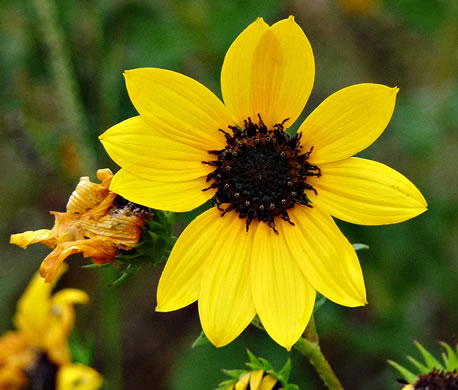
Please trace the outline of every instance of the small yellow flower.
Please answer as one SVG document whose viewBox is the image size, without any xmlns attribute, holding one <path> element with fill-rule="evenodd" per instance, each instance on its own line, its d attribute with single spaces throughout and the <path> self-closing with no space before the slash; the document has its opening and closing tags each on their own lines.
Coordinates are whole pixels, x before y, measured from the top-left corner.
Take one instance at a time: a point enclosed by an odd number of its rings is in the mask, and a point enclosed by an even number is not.
<svg viewBox="0 0 458 390">
<path fill-rule="evenodd" d="M 64 375 L 59 373 L 63 367 L 72 367 L 71 357 L 67 340 L 73 326 L 75 314 L 73 304 L 78 303 L 88 303 L 88 297 L 85 292 L 75 289 L 64 289 L 50 296 L 55 283 L 48 284 L 36 273 L 17 305 L 17 310 L 14 320 L 16 330 L 6 333 L 0 340 L 0 390 L 15 390 L 24 389 L 38 377 L 51 383 L 56 383 L 56 375 Z M 84 376 L 101 376 L 93 369 L 86 367 Z M 99 387 L 83 387 L 74 389 L 91 390 Z M 57 386 L 57 390 L 68 390 L 73 388 Z M 64 273 L 62 268 L 57 277 Z"/>
<path fill-rule="evenodd" d="M 51 212 L 55 217 L 55 224 L 52 230 L 44 229 L 11 235 L 10 243 L 15 244 L 23 248 L 35 243 L 41 243 L 54 249 L 44 260 L 40 268 L 40 272 L 47 282 L 53 281 L 63 261 L 72 254 L 81 253 L 86 257 L 92 257 L 94 262 L 99 265 L 114 261 L 119 249 L 128 250 L 139 241 L 144 220 L 139 214 L 133 212 L 128 208 L 116 204 L 117 194 L 109 191 L 109 187 L 113 177 L 112 172 L 108 169 L 99 169 L 96 174 L 101 184 L 92 183 L 88 177 L 82 177 L 74 192 L 69 199 L 67 206 L 67 212 Z"/>
<path fill-rule="evenodd" d="M 371 225 L 398 223 L 426 211 L 426 202 L 416 187 L 401 174 L 383 164 L 351 156 L 371 145 L 384 130 L 391 118 L 398 89 L 376 84 L 359 84 L 342 89 L 328 98 L 300 125 L 297 135 L 291 135 L 286 131 L 300 115 L 312 90 L 315 68 L 312 47 L 303 32 L 292 17 L 269 26 L 260 17 L 243 31 L 228 50 L 222 67 L 221 82 L 224 104 L 203 85 L 181 74 L 157 68 L 143 68 L 124 72 L 128 93 L 139 115 L 115 125 L 100 137 L 107 152 L 122 168 L 113 179 L 110 189 L 131 201 L 148 207 L 177 212 L 189 211 L 212 199 L 215 206 L 192 221 L 178 239 L 162 274 L 157 291 L 158 311 L 177 310 L 198 300 L 199 314 L 204 332 L 215 346 L 225 346 L 240 334 L 257 313 L 265 329 L 274 340 L 288 349 L 299 339 L 312 313 L 316 290 L 336 303 L 352 307 L 366 304 L 366 293 L 361 269 L 355 251 L 340 231 L 331 216 L 353 223 Z"/>
<path fill-rule="evenodd" d="M 249 350 L 248 353 L 250 362 L 245 364 L 251 369 L 247 370 L 222 370 L 228 375 L 233 378 L 226 380 L 219 384 L 218 390 L 299 390 L 298 386 L 291 384 L 287 384 L 291 369 L 291 363 L 289 359 L 284 366 L 279 372 L 275 371 L 270 363 L 266 359 L 256 358 Z"/>
</svg>

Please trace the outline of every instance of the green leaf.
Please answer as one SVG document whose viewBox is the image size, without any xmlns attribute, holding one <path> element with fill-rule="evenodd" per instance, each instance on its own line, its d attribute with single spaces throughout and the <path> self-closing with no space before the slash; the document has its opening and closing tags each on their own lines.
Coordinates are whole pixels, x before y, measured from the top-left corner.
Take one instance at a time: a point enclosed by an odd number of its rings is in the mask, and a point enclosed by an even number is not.
<svg viewBox="0 0 458 390">
<path fill-rule="evenodd" d="M 193 343 L 191 348 L 193 349 L 194 348 L 209 344 L 210 344 L 210 342 L 206 336 L 203 331 L 202 331 L 200 335 L 196 339 Z"/>
</svg>

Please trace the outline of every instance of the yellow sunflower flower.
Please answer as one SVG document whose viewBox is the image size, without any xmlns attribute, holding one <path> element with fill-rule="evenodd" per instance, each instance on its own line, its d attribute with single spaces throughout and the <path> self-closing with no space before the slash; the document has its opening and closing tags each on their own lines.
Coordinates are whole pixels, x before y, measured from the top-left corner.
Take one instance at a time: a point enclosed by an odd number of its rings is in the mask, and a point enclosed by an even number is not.
<svg viewBox="0 0 458 390">
<path fill-rule="evenodd" d="M 14 320 L 16 330 L 6 333 L 0 340 L 0 390 L 16 390 L 29 388 L 35 380 L 42 384 L 48 383 L 54 387 L 58 380 L 57 377 L 68 378 L 67 372 L 75 365 L 71 363 L 71 356 L 67 340 L 73 326 L 75 314 L 73 304 L 78 303 L 88 303 L 88 297 L 85 292 L 75 289 L 64 289 L 50 296 L 55 283 L 47 283 L 36 273 L 17 305 L 17 310 Z M 78 364 L 75 369 L 81 366 L 85 367 L 83 373 L 80 368 L 79 374 L 80 378 L 98 378 L 101 385 L 101 376 L 94 369 Z M 99 387 L 73 387 L 79 390 L 89 390 L 95 389 Z M 73 388 L 58 385 L 56 390 L 68 390 Z M 64 272 L 65 268 L 61 268 L 57 278 Z M 59 372 L 65 367 L 65 372 Z M 77 374 L 73 374 L 74 379 Z M 91 383 L 95 383 L 93 379 Z"/>
<path fill-rule="evenodd" d="M 47 282 L 52 282 L 64 260 L 69 256 L 75 253 L 81 253 L 86 257 L 92 257 L 95 264 L 101 265 L 109 262 L 113 263 L 120 249 L 128 250 L 138 243 L 141 233 L 141 228 L 145 222 L 141 213 L 132 212 L 130 208 L 123 205 L 117 204 L 117 194 L 109 191 L 109 186 L 114 176 L 109 169 L 99 169 L 96 174 L 101 184 L 92 183 L 88 177 L 82 177 L 79 183 L 69 199 L 66 213 L 50 211 L 55 217 L 55 224 L 52 230 L 42 229 L 35 231 L 29 231 L 11 236 L 10 243 L 15 244 L 23 248 L 35 243 L 41 243 L 54 249 L 44 260 L 40 268 L 40 272 Z"/>
<path fill-rule="evenodd" d="M 372 144 L 386 127 L 392 115 L 398 89 L 376 84 L 361 84 L 342 89 L 328 98 L 303 122 L 295 137 L 285 131 L 299 116 L 310 94 L 314 79 L 314 59 L 310 43 L 292 17 L 269 26 L 260 18 L 243 31 L 228 50 L 222 67 L 221 82 L 224 104 L 211 92 L 198 82 L 172 71 L 154 68 L 145 68 L 126 71 L 125 76 L 129 96 L 140 115 L 126 120 L 107 130 L 100 138 L 109 155 L 122 169 L 114 176 L 110 189 L 133 202 L 159 209 L 181 212 L 191 210 L 211 199 L 215 206 L 192 221 L 178 239 L 162 274 L 157 291 L 158 311 L 177 310 L 198 300 L 199 314 L 204 332 L 215 346 L 225 346 L 240 334 L 257 313 L 265 329 L 274 340 L 288 349 L 299 339 L 312 313 L 316 290 L 336 303 L 352 307 L 366 304 L 366 294 L 362 273 L 355 251 L 336 225 L 331 216 L 353 223 L 369 225 L 389 224 L 404 221 L 426 211 L 426 202 L 418 189 L 401 174 L 382 164 L 352 156 Z"/>
</svg>

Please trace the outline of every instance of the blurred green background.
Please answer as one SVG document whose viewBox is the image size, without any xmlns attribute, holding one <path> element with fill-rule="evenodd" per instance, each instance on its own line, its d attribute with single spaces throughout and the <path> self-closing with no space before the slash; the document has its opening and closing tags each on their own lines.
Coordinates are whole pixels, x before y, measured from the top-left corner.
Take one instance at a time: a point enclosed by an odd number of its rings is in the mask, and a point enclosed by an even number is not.
<svg viewBox="0 0 458 390">
<path fill-rule="evenodd" d="M 259 15 L 271 24 L 293 13 L 311 42 L 316 60 L 315 86 L 303 117 L 334 91 L 354 83 L 373 82 L 400 87 L 394 116 L 382 137 L 361 155 L 385 163 L 406 175 L 419 187 L 429 204 L 429 211 L 413 220 L 395 226 L 364 227 L 338 223 L 350 241 L 368 244 L 371 250 L 359 252 L 367 286 L 369 306 L 352 310 L 328 302 L 317 314 L 316 320 L 323 350 L 347 389 L 399 390 L 398 374 L 385 363 L 388 358 L 403 362 L 405 353 L 414 353 L 413 338 L 435 349 L 438 341 L 456 342 L 458 323 L 457 299 L 458 271 L 458 89 L 457 76 L 458 16 L 457 3 L 451 0 L 287 0 L 281 1 L 229 0 L 90 0 L 1 0 L 0 80 L 0 167 L 0 334 L 12 327 L 11 321 L 17 299 L 49 249 L 36 244 L 25 251 L 8 244 L 9 234 L 52 226 L 53 220 L 47 210 L 63 210 L 80 176 L 89 175 L 94 180 L 96 167 L 117 169 L 107 156 L 96 137 L 112 125 L 136 114 L 129 100 L 122 76 L 123 69 L 149 66 L 167 68 L 194 77 L 220 96 L 219 73 L 225 52 L 237 35 Z M 161 269 L 146 268 L 118 288 L 106 287 L 111 276 L 106 271 L 82 269 L 83 260 L 76 255 L 69 262 L 71 268 L 60 284 L 88 290 L 93 300 L 87 307 L 78 308 L 78 334 L 95 341 L 94 366 L 107 377 L 106 389 L 211 390 L 225 377 L 220 368 L 241 368 L 246 360 L 245 348 L 270 360 L 279 369 L 289 354 L 257 329 L 247 329 L 238 340 L 221 350 L 208 345 L 192 350 L 191 344 L 201 331 L 195 305 L 173 313 L 155 313 L 155 290 Z M 305 389 L 323 389 L 321 382 L 302 357 L 292 351 L 293 369 L 290 381 Z M 196 212 L 178 216 L 177 235 L 192 218 Z M 117 314 L 116 299 L 120 299 L 120 328 L 109 320 L 110 313 Z M 119 331 L 122 341 L 113 345 Z M 122 362 L 115 358 L 121 348 Z"/>
</svg>

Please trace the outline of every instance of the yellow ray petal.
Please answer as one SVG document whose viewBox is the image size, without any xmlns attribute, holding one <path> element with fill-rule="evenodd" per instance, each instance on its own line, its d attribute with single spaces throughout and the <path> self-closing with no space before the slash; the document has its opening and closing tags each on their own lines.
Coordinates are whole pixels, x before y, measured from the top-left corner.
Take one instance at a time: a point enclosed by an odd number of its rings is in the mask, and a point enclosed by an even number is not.
<svg viewBox="0 0 458 390">
<path fill-rule="evenodd" d="M 172 311 L 187 306 L 199 298 L 202 276 L 208 260 L 212 260 L 209 255 L 212 251 L 214 246 L 221 242 L 222 235 L 227 229 L 227 218 L 220 216 L 221 212 L 214 207 L 199 216 L 191 222 L 179 237 L 167 262 L 159 282 L 157 292 L 157 311 Z"/>
<path fill-rule="evenodd" d="M 152 127 L 139 116 L 126 120 L 112 127 L 99 137 L 108 154 L 118 165 L 127 170 L 134 172 L 137 176 L 154 181 L 173 182 L 188 181 L 209 174 L 214 168 L 201 162 L 211 159 L 207 152 L 182 143 L 177 142 L 159 132 Z"/>
<path fill-rule="evenodd" d="M 250 390 L 259 390 L 259 387 L 263 378 L 264 370 L 261 369 L 251 372 L 250 381 Z"/>
<path fill-rule="evenodd" d="M 253 238 L 254 224 L 247 233 L 246 230 L 245 221 L 240 219 L 238 213 L 230 212 L 222 218 L 226 228 L 214 244 L 207 256 L 209 260 L 206 265 L 203 275 L 199 300 L 199 316 L 202 324 L 202 328 L 208 338 L 215 346 L 220 347 L 226 345 L 236 338 L 249 324 L 255 315 L 255 310 L 251 292 L 250 277 L 250 261 Z"/>
<path fill-rule="evenodd" d="M 39 274 L 35 274 L 19 301 L 17 305 L 17 311 L 14 319 L 15 327 L 26 335 L 31 340 L 39 339 L 46 331 L 49 313 L 51 308 L 50 296 L 54 285 L 47 283 L 41 278 Z"/>
<path fill-rule="evenodd" d="M 247 390 L 248 386 L 250 381 L 251 373 L 248 372 L 242 376 L 236 384 L 235 386 L 235 390 Z"/>
<path fill-rule="evenodd" d="M 342 161 L 320 165 L 322 176 L 318 178 L 311 178 L 310 182 L 318 192 L 318 197 L 311 193 L 310 197 L 315 204 L 340 219 L 353 223 L 365 225 L 378 225 L 402 222 L 423 213 L 427 208 L 427 203 L 418 189 L 404 176 L 386 165 L 373 161 L 357 158 L 350 158 Z"/>
<path fill-rule="evenodd" d="M 332 301 L 345 306 L 360 306 L 366 304 L 366 295 L 363 277 L 360 265 L 354 249 L 336 225 L 330 216 L 320 211 L 317 207 L 311 208 L 303 206 L 296 206 L 288 211 L 291 219 L 295 225 L 283 223 L 281 227 L 290 251 L 294 259 L 305 277 L 315 289 Z"/>
<path fill-rule="evenodd" d="M 84 304 L 89 301 L 89 297 L 86 292 L 78 289 L 67 288 L 59 291 L 53 295 L 51 301 L 53 306 L 56 305 L 65 305 L 78 303 L 79 304 Z"/>
<path fill-rule="evenodd" d="M 94 262 L 99 265 L 114 261 L 116 254 L 117 248 L 113 245 L 113 241 L 109 238 L 99 237 L 94 238 L 63 242 L 56 247 L 43 261 L 40 267 L 40 275 L 48 282 L 52 282 L 66 258 L 76 253 L 82 253 L 85 258 L 92 257 Z"/>
<path fill-rule="evenodd" d="M 41 229 L 34 231 L 28 231 L 21 233 L 11 235 L 10 240 L 10 244 L 14 244 L 20 246 L 21 248 L 25 248 L 30 245 L 36 243 L 42 243 L 49 247 L 54 247 L 56 239 L 54 238 L 51 230 L 45 229 Z"/>
<path fill-rule="evenodd" d="M 305 278 L 291 255 L 281 230 L 278 235 L 264 223 L 260 223 L 255 234 L 252 256 L 251 279 L 253 296 L 257 313 L 268 334 L 278 343 L 289 350 L 300 337 L 308 322 L 314 306 L 315 296 L 315 291 Z M 283 223 L 279 221 L 278 226 L 280 230 Z"/>
<path fill-rule="evenodd" d="M 263 380 L 260 386 L 259 390 L 272 390 L 277 383 L 277 380 L 273 377 L 270 375 L 266 375 L 263 379 Z"/>
<path fill-rule="evenodd" d="M 399 88 L 390 88 L 383 85 L 366 83 L 355 85 L 342 89 L 333 94 L 321 103 L 309 116 L 300 127 L 298 131 L 302 133 L 301 143 L 307 152 L 313 146 L 313 151 L 310 157 L 310 162 L 318 164 L 342 160 L 355 154 L 371 145 L 380 135 L 389 123 L 394 109 L 396 96 Z"/>
<path fill-rule="evenodd" d="M 79 363 L 65 365 L 58 370 L 57 381 L 57 390 L 97 390 L 102 386 L 103 380 L 102 376 L 95 370 L 89 367 Z"/>
<path fill-rule="evenodd" d="M 203 204 L 213 196 L 216 190 L 212 189 L 205 191 L 201 191 L 205 188 L 209 186 L 205 177 L 201 177 L 194 180 L 181 182 L 161 182 L 146 180 L 129 172 L 122 168 L 114 177 L 111 185 L 110 190 L 133 202 L 156 209 L 178 212 L 182 212 L 191 210 Z"/>
<path fill-rule="evenodd" d="M 303 110 L 312 89 L 315 69 L 313 53 L 309 42 L 302 30 L 295 22 L 292 16 L 290 18 L 280 21 L 269 27 L 260 17 L 243 31 L 230 47 L 224 60 L 221 77 L 222 91 L 225 103 L 231 110 L 237 123 L 243 126 L 243 121 L 249 117 L 256 120 L 259 113 L 268 127 L 289 118 L 288 125 L 293 123 Z"/>
<path fill-rule="evenodd" d="M 228 125 L 233 123 L 229 112 L 219 99 L 209 90 L 201 84 L 190 78 L 175 72 L 156 68 L 140 68 L 124 72 L 126 84 L 131 101 L 141 116 L 145 120 L 156 130 L 177 141 L 206 151 L 216 149 L 222 149 L 225 145 L 225 139 L 218 129 L 226 129 Z"/>
</svg>

